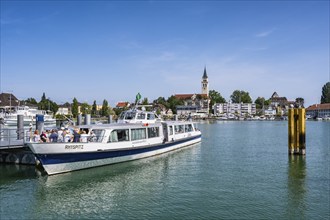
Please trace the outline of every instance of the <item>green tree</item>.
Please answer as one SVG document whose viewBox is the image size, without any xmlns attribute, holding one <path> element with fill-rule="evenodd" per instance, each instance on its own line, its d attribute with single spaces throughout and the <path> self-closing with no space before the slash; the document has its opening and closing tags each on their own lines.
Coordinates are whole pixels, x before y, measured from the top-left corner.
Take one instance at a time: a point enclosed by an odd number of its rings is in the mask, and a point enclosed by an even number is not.
<svg viewBox="0 0 330 220">
<path fill-rule="evenodd" d="M 167 101 L 169 105 L 169 107 L 172 111 L 175 115 L 177 111 L 176 110 L 176 106 L 181 105 L 185 104 L 184 103 L 183 100 L 178 99 L 173 95 L 174 96 L 169 97 Z"/>
<path fill-rule="evenodd" d="M 91 114 L 92 116 L 96 116 L 97 114 L 97 109 L 96 100 L 94 100 L 92 107 Z"/>
<path fill-rule="evenodd" d="M 46 100 L 46 97 L 45 92 L 44 92 L 41 98 L 41 102 L 42 101 Z"/>
<path fill-rule="evenodd" d="M 145 97 L 142 101 L 142 105 L 149 105 L 149 103 L 148 98 Z M 145 107 L 146 111 L 151 111 L 151 108 L 149 107 Z"/>
<path fill-rule="evenodd" d="M 225 103 L 226 101 L 221 95 L 220 93 L 214 90 L 210 90 L 209 93 L 209 97 L 210 99 L 209 108 L 211 112 L 213 108 L 213 106 L 216 102 L 217 103 Z"/>
<path fill-rule="evenodd" d="M 104 99 L 103 102 L 101 111 L 101 115 L 104 116 L 108 116 L 109 114 L 109 110 L 108 101 Z"/>
<path fill-rule="evenodd" d="M 91 112 L 91 107 L 88 103 L 84 102 L 85 103 L 82 103 L 80 107 L 82 115 L 83 114 L 90 114 Z"/>
<path fill-rule="evenodd" d="M 248 92 L 247 92 L 240 90 L 235 90 L 230 97 L 233 104 L 234 103 L 242 103 L 240 102 L 247 103 L 252 103 L 252 100 Z"/>
<path fill-rule="evenodd" d="M 322 104 L 326 103 L 330 103 L 330 82 L 327 82 L 322 88 L 321 103 Z"/>
<path fill-rule="evenodd" d="M 76 118 L 78 114 L 78 100 L 74 97 L 71 110 L 73 117 Z"/>
<path fill-rule="evenodd" d="M 256 104 L 256 108 L 258 109 L 262 109 L 263 107 L 264 105 L 265 107 L 265 98 L 263 97 L 258 97 L 255 101 L 254 103 Z"/>
<path fill-rule="evenodd" d="M 304 107 L 304 98 L 300 97 L 298 97 L 298 99 L 297 97 L 295 101 L 298 106 Z"/>
<path fill-rule="evenodd" d="M 56 114 L 57 110 L 58 112 L 59 105 L 58 107 L 57 103 L 53 102 L 54 101 L 49 100 L 50 104 L 50 111 L 54 112 L 52 113 L 55 114 Z"/>
<path fill-rule="evenodd" d="M 167 103 L 164 97 L 158 97 L 157 99 L 152 102 L 155 104 L 159 104 L 166 105 Z"/>
<path fill-rule="evenodd" d="M 28 105 L 36 105 L 39 103 L 35 100 L 37 99 L 31 98 L 27 98 L 29 99 L 24 100 L 24 103 Z"/>
<path fill-rule="evenodd" d="M 148 100 L 149 99 L 145 97 L 142 102 L 142 105 L 148 105 L 149 104 Z"/>
<path fill-rule="evenodd" d="M 44 92 L 39 103 L 38 104 L 38 109 L 43 110 L 50 110 L 50 104 L 48 100 L 47 101 L 46 96 Z"/>
</svg>

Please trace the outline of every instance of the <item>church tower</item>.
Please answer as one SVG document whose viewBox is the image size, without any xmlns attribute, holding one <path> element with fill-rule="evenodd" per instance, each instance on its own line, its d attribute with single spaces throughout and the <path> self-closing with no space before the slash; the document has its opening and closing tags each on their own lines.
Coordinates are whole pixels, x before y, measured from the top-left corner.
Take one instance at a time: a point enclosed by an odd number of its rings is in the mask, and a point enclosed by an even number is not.
<svg viewBox="0 0 330 220">
<path fill-rule="evenodd" d="M 208 77 L 207 75 L 206 68 L 207 67 L 204 67 L 204 72 L 201 83 L 202 85 L 202 94 L 204 94 L 208 95 L 209 93 Z"/>
</svg>

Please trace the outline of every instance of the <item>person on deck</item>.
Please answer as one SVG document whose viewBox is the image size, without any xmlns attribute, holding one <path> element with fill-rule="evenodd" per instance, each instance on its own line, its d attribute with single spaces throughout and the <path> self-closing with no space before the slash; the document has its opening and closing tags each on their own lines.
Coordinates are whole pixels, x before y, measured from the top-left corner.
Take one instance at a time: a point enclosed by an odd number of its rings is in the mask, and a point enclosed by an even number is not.
<svg viewBox="0 0 330 220">
<path fill-rule="evenodd" d="M 74 129 L 73 134 L 73 142 L 80 142 L 80 139 L 81 135 L 79 134 L 79 130 L 78 129 Z"/>
</svg>

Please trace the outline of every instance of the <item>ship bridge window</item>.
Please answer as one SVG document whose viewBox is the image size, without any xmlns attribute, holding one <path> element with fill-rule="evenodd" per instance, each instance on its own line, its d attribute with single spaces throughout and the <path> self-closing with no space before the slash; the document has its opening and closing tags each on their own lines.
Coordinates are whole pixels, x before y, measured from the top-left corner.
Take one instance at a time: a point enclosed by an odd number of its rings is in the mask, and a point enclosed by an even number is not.
<svg viewBox="0 0 330 220">
<path fill-rule="evenodd" d="M 134 112 L 126 112 L 125 119 L 129 120 L 134 119 L 135 119 L 135 117 L 136 113 Z"/>
<path fill-rule="evenodd" d="M 109 138 L 108 142 L 117 142 L 128 141 L 129 139 L 129 130 L 127 129 L 122 129 L 118 130 L 113 130 L 110 135 Z"/>
<path fill-rule="evenodd" d="M 155 119 L 155 115 L 152 113 L 148 113 L 147 116 L 147 120 L 154 120 Z"/>
<path fill-rule="evenodd" d="M 175 134 L 184 133 L 184 125 L 175 125 Z"/>
<path fill-rule="evenodd" d="M 146 114 L 142 112 L 139 112 L 137 115 L 137 119 L 145 119 L 145 116 Z"/>
<path fill-rule="evenodd" d="M 148 130 L 148 138 L 160 137 L 159 136 L 159 127 L 149 127 Z"/>
<path fill-rule="evenodd" d="M 189 124 L 185 125 L 185 132 L 192 132 L 193 130 L 192 124 Z"/>
<path fill-rule="evenodd" d="M 141 128 L 137 129 L 131 129 L 131 140 L 133 141 L 135 140 L 146 139 L 146 129 L 144 128 Z"/>
</svg>

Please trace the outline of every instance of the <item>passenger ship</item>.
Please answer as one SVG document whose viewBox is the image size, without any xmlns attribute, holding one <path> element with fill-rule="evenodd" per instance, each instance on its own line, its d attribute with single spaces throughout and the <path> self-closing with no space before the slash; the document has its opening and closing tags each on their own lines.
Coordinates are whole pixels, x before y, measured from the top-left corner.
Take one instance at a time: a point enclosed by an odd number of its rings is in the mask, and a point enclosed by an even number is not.
<svg viewBox="0 0 330 220">
<path fill-rule="evenodd" d="M 161 121 L 154 113 L 133 109 L 123 112 L 120 116 L 118 122 L 113 124 L 89 125 L 79 126 L 80 132 L 85 131 L 89 137 L 86 142 L 40 143 L 28 143 L 28 145 L 37 158 L 41 163 L 48 175 L 52 175 L 67 172 L 111 164 L 134 160 L 153 156 L 195 144 L 201 141 L 201 133 L 191 121 Z"/>
</svg>

